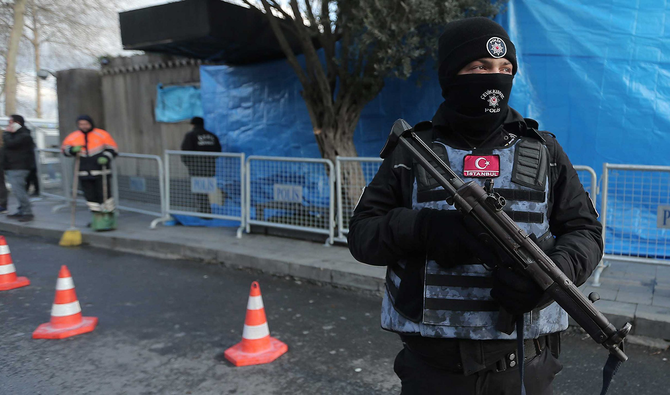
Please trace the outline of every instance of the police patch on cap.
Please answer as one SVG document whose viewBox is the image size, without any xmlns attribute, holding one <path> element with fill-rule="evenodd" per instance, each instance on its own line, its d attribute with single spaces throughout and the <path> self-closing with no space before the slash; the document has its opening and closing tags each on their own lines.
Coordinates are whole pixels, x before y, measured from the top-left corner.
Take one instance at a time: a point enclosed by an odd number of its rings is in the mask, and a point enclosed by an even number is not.
<svg viewBox="0 0 670 395">
<path fill-rule="evenodd" d="M 493 58 L 501 58 L 505 56 L 507 52 L 507 48 L 505 42 L 501 38 L 497 37 L 491 37 L 487 42 L 487 50 Z"/>
</svg>

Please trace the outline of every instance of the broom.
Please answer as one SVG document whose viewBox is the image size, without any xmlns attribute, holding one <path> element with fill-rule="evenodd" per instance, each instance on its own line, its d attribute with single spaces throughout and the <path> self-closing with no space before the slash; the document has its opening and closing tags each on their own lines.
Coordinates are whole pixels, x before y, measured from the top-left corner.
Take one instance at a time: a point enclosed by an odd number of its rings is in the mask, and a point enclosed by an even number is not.
<svg viewBox="0 0 670 395">
<path fill-rule="evenodd" d="M 78 179 L 80 163 L 80 153 L 77 153 L 75 163 L 72 193 L 71 212 L 71 225 L 69 229 L 64 232 L 59 243 L 60 246 L 69 247 L 78 246 L 82 244 L 82 236 L 80 231 L 75 226 L 75 220 L 76 204 L 78 185 Z"/>
</svg>

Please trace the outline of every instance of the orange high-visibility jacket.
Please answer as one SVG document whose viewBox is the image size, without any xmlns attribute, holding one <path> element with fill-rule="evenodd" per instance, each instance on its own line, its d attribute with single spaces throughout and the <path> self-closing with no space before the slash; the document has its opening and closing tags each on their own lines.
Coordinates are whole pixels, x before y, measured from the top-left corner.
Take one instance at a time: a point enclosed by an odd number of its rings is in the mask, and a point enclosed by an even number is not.
<svg viewBox="0 0 670 395">
<path fill-rule="evenodd" d="M 73 132 L 66 137 L 62 145 L 62 152 L 67 156 L 73 156 L 71 149 L 76 146 L 82 146 L 81 155 L 80 171 L 79 176 L 97 176 L 102 174 L 102 166 L 97 163 L 98 158 L 102 156 L 108 157 L 110 160 L 118 154 L 118 148 L 116 143 L 109 133 L 101 129 L 96 128 L 86 133 L 79 130 Z M 109 164 L 106 168 L 109 169 Z"/>
</svg>

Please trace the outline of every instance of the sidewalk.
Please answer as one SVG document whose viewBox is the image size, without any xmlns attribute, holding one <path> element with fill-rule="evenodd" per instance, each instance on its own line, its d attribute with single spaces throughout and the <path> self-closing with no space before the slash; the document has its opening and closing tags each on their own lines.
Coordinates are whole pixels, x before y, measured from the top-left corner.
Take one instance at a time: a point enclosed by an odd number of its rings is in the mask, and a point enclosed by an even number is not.
<svg viewBox="0 0 670 395">
<path fill-rule="evenodd" d="M 86 226 L 91 217 L 86 207 L 78 207 L 76 225 L 81 230 L 84 243 L 96 247 L 159 257 L 193 259 L 220 263 L 232 267 L 250 268 L 278 275 L 286 275 L 333 285 L 383 293 L 385 268 L 361 264 L 354 260 L 346 247 L 336 245 L 327 247 L 319 243 L 268 236 L 246 234 L 240 239 L 235 238 L 236 228 L 207 228 L 159 225 L 155 230 L 148 229 L 153 217 L 123 211 L 119 218 L 119 229 L 112 232 L 93 232 Z M 619 329 L 626 321 L 634 323 L 632 334 L 670 340 L 670 266 L 661 266 L 614 262 L 602 274 L 600 288 L 590 287 L 590 281 L 581 288 L 585 294 L 595 291 L 602 297 L 595 305 Z M 0 232 L 39 236 L 58 240 L 70 224 L 70 213 L 65 209 L 53 214 L 51 209 L 60 202 L 45 199 L 34 203 L 35 221 L 23 224 L 0 215 Z"/>
</svg>

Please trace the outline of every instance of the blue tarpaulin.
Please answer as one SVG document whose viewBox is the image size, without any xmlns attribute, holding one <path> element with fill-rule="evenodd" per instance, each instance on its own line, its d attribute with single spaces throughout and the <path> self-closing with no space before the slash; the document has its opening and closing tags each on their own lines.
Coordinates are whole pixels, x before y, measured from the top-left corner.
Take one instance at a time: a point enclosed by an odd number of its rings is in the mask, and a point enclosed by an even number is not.
<svg viewBox="0 0 670 395">
<path fill-rule="evenodd" d="M 666 153 L 670 144 L 670 23 L 670 3 L 656 1 L 594 0 L 567 0 L 559 2 L 541 2 L 529 0 L 509 0 L 505 13 L 496 18 L 506 28 L 517 48 L 519 67 L 509 103 L 525 116 L 537 119 L 541 128 L 555 134 L 574 164 L 592 166 L 600 176 L 603 162 L 654 165 L 670 165 L 670 157 Z M 305 105 L 300 94 L 301 87 L 291 68 L 284 60 L 245 67 L 201 66 L 201 81 L 204 111 L 208 127 L 220 137 L 226 150 L 251 154 L 304 157 L 319 157 L 318 151 Z M 439 85 L 433 67 L 424 71 L 429 78 L 417 87 L 415 76 L 408 81 L 388 80 L 381 94 L 365 108 L 354 137 L 359 156 L 377 156 L 394 120 L 401 117 L 412 123 L 430 119 L 441 101 Z M 630 211 L 614 213 L 618 217 L 638 216 L 625 224 L 608 222 L 608 232 L 632 236 L 639 227 L 655 228 L 656 213 L 650 208 L 637 214 Z M 665 232 L 657 232 L 658 241 L 665 242 Z M 610 212 L 624 206 L 611 203 Z M 644 252 L 654 256 L 654 250 Z"/>
<path fill-rule="evenodd" d="M 161 84 L 157 84 L 157 97 L 155 111 L 155 117 L 157 122 L 178 122 L 190 119 L 195 116 L 203 117 L 203 113 L 200 88 L 193 86 L 169 86 L 165 87 Z"/>
</svg>

